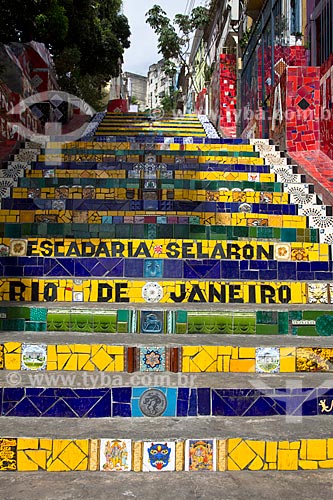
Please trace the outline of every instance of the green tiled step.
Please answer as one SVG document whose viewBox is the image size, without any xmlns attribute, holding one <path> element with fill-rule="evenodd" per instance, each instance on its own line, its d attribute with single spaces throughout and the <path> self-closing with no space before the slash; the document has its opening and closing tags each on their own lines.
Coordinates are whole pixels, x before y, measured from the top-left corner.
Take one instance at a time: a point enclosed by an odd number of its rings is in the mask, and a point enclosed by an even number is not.
<svg viewBox="0 0 333 500">
<path fill-rule="evenodd" d="M 176 311 L 162 311 L 158 316 L 161 323 L 162 333 L 185 334 L 224 334 L 316 336 L 324 337 L 333 335 L 333 310 L 307 309 L 278 311 L 269 309 L 254 311 L 242 310 L 235 311 L 226 310 L 221 312 L 184 310 Z M 0 331 L 32 331 L 75 332 L 137 333 L 141 331 L 140 320 L 142 312 L 132 309 L 104 310 L 98 309 L 76 308 L 66 305 L 60 308 L 9 306 L 0 308 Z M 148 305 L 142 309 L 147 309 Z"/>
</svg>

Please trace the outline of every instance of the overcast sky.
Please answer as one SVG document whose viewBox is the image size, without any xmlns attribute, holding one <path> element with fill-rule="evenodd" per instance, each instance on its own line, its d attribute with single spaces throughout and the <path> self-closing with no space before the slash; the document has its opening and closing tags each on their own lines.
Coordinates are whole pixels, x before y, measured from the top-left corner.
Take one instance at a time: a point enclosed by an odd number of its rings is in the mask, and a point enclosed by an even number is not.
<svg viewBox="0 0 333 500">
<path fill-rule="evenodd" d="M 179 13 L 183 14 L 191 3 L 196 7 L 204 3 L 200 0 L 164 0 L 123 0 L 124 14 L 128 17 L 131 31 L 131 47 L 124 52 L 124 63 L 123 70 L 140 74 L 146 76 L 150 65 L 155 63 L 163 57 L 157 52 L 157 38 L 154 32 L 146 22 L 146 12 L 155 4 L 159 4 L 169 17 L 173 19 L 175 14 Z"/>
</svg>

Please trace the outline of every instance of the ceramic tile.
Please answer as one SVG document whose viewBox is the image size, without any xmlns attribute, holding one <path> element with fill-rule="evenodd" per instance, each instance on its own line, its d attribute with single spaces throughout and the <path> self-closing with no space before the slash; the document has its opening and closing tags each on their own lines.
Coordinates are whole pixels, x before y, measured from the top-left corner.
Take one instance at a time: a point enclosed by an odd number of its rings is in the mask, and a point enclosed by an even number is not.
<svg viewBox="0 0 333 500">
<path fill-rule="evenodd" d="M 166 371 L 166 347 L 158 347 L 139 347 L 139 366 L 141 372 L 149 371 Z"/>
<path fill-rule="evenodd" d="M 127 439 L 114 439 L 111 438 L 107 439 L 100 439 L 100 471 L 130 471 L 132 467 L 131 468 L 132 458 L 132 445 L 131 440 Z"/>
<path fill-rule="evenodd" d="M 162 441 L 158 442 L 155 441 L 151 442 L 143 442 L 143 457 L 142 468 L 143 472 L 173 471 L 175 471 L 176 463 L 175 442 L 166 442 Z"/>
<path fill-rule="evenodd" d="M 45 370 L 47 365 L 47 346 L 42 344 L 22 344 L 21 361 L 21 370 Z"/>
<path fill-rule="evenodd" d="M 257 373 L 278 373 L 280 370 L 280 352 L 279 348 L 267 347 L 268 348 L 260 347 L 256 349 L 256 369 Z"/>
<path fill-rule="evenodd" d="M 185 471 L 216 471 L 216 439 L 211 439 L 193 440 L 186 440 L 185 451 Z"/>
</svg>

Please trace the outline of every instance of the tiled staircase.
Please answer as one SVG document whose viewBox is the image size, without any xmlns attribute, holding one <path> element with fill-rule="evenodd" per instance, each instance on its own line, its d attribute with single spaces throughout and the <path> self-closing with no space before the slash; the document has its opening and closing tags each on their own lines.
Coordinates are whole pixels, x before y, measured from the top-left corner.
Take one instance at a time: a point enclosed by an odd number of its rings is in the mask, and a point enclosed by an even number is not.
<svg viewBox="0 0 333 500">
<path fill-rule="evenodd" d="M 333 410 L 333 391 L 329 376 L 333 369 L 333 325 L 332 210 L 280 152 L 266 140 L 219 140 L 204 116 L 147 121 L 144 115 L 106 114 L 94 135 L 85 141 L 63 144 L 53 141 L 44 149 L 28 142 L 1 173 L 0 252 L 1 346 L 1 409 L 0 470 L 23 471 L 235 471 L 333 469 L 333 435 L 329 427 Z"/>
</svg>

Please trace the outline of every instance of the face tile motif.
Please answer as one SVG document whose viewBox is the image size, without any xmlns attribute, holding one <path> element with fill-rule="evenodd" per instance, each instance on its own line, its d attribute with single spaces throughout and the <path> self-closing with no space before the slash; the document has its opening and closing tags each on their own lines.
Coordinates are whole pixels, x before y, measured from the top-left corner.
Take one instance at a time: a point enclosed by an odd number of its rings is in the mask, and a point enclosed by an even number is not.
<svg viewBox="0 0 333 500">
<path fill-rule="evenodd" d="M 280 369 L 280 352 L 279 348 L 272 348 L 260 347 L 256 349 L 256 373 L 278 373 Z"/>
<path fill-rule="evenodd" d="M 146 472 L 169 471 L 175 471 L 175 442 L 143 442 L 143 471 Z"/>
<path fill-rule="evenodd" d="M 126 439 L 122 440 L 110 439 L 101 439 L 100 444 L 100 471 L 131 471 L 131 459 L 132 455 L 131 450 L 131 440 Z"/>
<path fill-rule="evenodd" d="M 47 359 L 47 346 L 42 344 L 22 344 L 21 363 L 21 370 L 32 370 L 37 371 L 46 369 Z"/>
<path fill-rule="evenodd" d="M 186 440 L 185 457 L 185 471 L 216 471 L 216 439 L 210 439 L 208 440 Z"/>
</svg>

